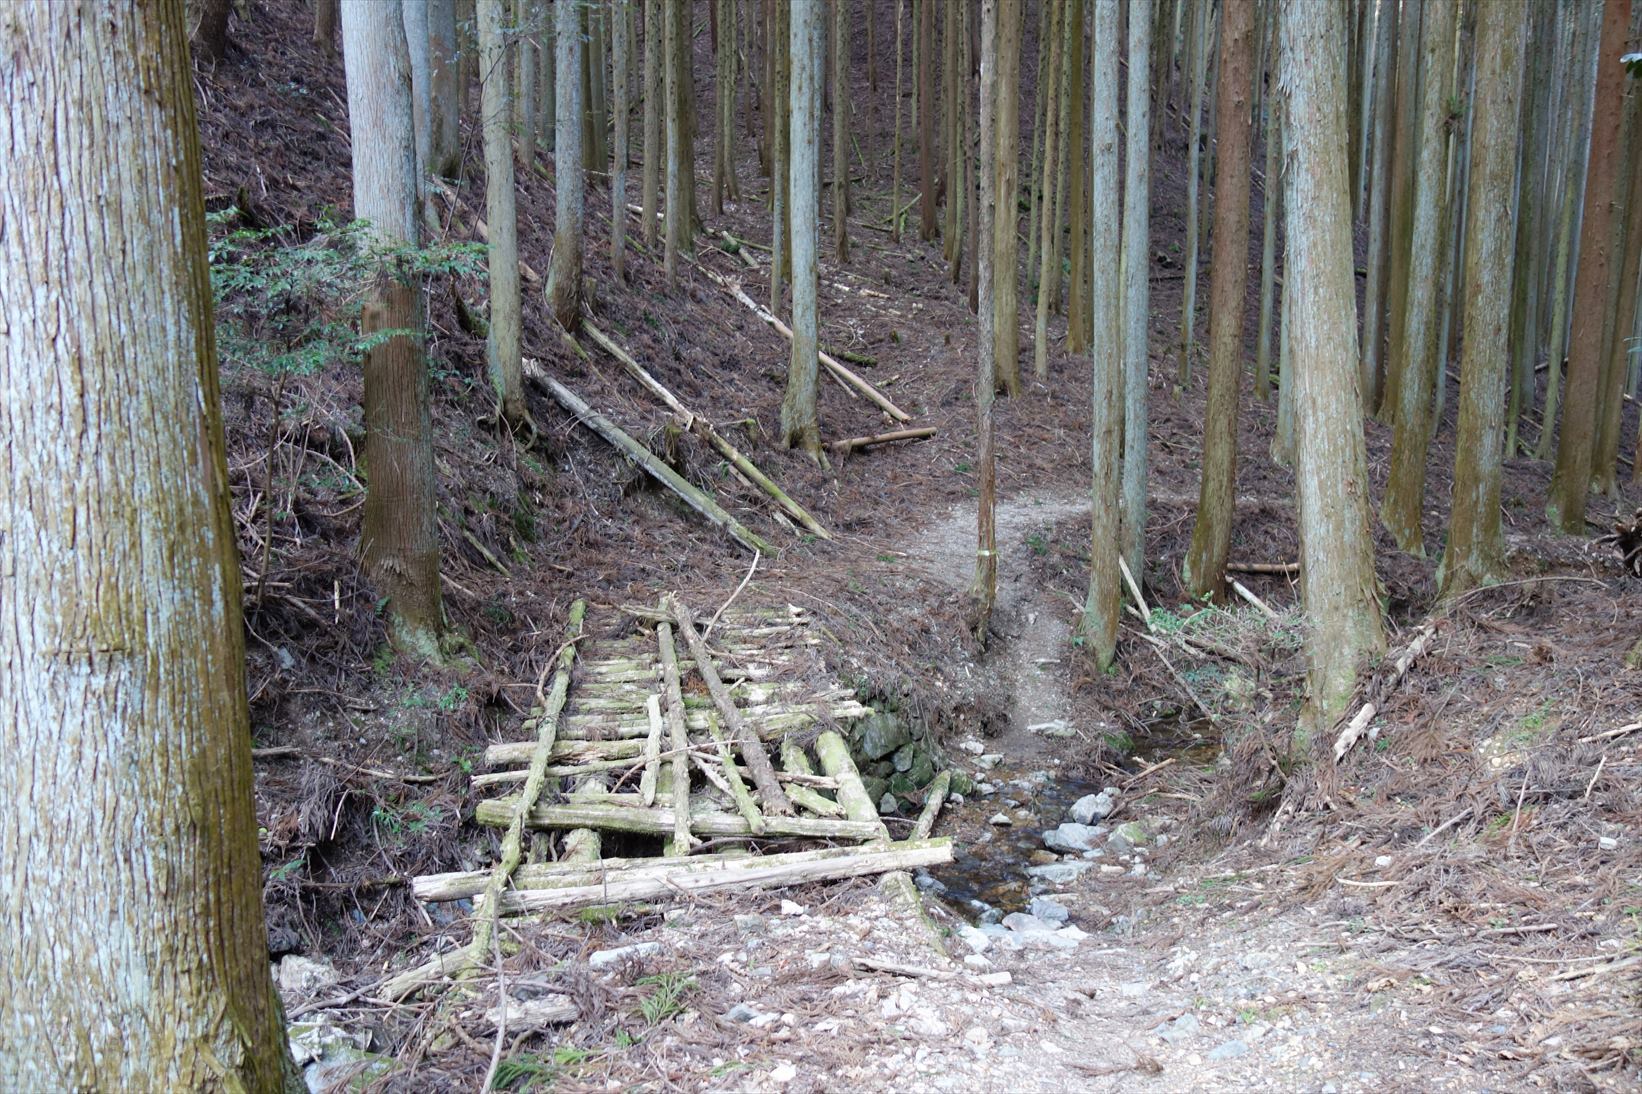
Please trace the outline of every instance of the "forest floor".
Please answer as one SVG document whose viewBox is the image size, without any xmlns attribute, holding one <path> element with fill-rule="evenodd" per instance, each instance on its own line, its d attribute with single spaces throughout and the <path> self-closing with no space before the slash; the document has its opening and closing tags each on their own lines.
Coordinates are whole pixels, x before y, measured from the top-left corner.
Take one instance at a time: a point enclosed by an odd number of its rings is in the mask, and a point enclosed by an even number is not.
<svg viewBox="0 0 1642 1094">
<path fill-rule="evenodd" d="M 1438 609 L 1434 565 L 1376 541 L 1394 649 L 1430 616 L 1438 638 L 1384 705 L 1377 734 L 1336 765 L 1279 766 L 1302 694 L 1304 659 L 1296 591 L 1283 576 L 1241 575 L 1276 614 L 1190 603 L 1177 579 L 1196 504 L 1203 370 L 1176 390 L 1185 138 L 1171 119 L 1154 177 L 1151 424 L 1146 586 L 1154 633 L 1126 619 L 1115 673 L 1093 673 L 1071 633 L 1087 574 L 1088 361 L 1066 355 L 1053 319 L 1049 378 L 998 404 L 1000 584 L 993 631 L 983 652 L 963 628 L 974 550 L 974 322 L 936 244 L 890 238 L 887 216 L 915 191 L 910 141 L 902 195 L 890 196 L 891 64 L 870 89 L 859 36 L 852 103 L 859 142 L 850 264 L 820 263 L 822 342 L 877 359 L 860 370 L 937 436 L 860 453 L 825 470 L 773 445 L 787 344 L 703 273 L 710 268 L 768 299 L 766 255 L 754 267 L 710 243 L 721 230 L 757 243 L 771 234 L 751 138 L 739 136 L 741 199 L 713 213 L 709 172 L 697 170 L 706 233 L 671 291 L 633 219 L 629 285 L 610 276 L 607 187 L 588 188 L 589 312 L 688 406 L 710 417 L 836 535 L 830 543 L 795 536 L 689 437 L 676 443 L 680 469 L 783 550 L 759 561 L 740 602 L 803 605 L 830 633 L 829 667 L 927 730 L 978 784 L 936 829 L 959 840 L 959 862 L 925 880 L 927 920 L 862 880 L 689 905 L 617 924 L 522 923 L 505 971 L 516 992 L 567 991 L 583 1015 L 568 1031 L 514 1034 L 504 1047 L 509 1084 L 699 1089 L 1621 1089 L 1642 1074 L 1642 845 L 1638 841 L 1642 677 L 1625 659 L 1642 630 L 1635 585 L 1604 550 L 1548 532 L 1541 514 L 1549 470 L 1531 459 L 1508 461 L 1504 497 L 1511 580 Z M 388 1086 L 471 1088 L 487 1067 L 493 1031 L 478 1017 L 446 1034 L 436 1004 L 372 1004 L 376 980 L 468 935 L 461 916 L 412 900 L 405 878 L 491 862 L 495 837 L 474 825 L 467 778 L 485 744 L 515 731 L 577 595 L 606 608 L 676 590 L 702 606 L 723 603 L 749 573 L 746 553 L 656 490 L 555 404 L 531 393 L 543 443 L 527 452 L 489 425 L 483 342 L 461 329 L 454 296 L 482 306 L 483 279 L 436 280 L 429 315 L 447 611 L 474 655 L 444 668 L 412 665 L 394 656 L 357 565 L 359 371 L 338 362 L 282 381 L 224 353 L 224 399 L 247 600 L 249 670 L 272 956 L 304 955 L 322 966 L 286 1003 L 399 1064 Z M 253 0 L 226 64 L 199 76 L 208 206 L 228 219 L 284 227 L 278 243 L 314 240 L 327 209 L 346 219 L 350 193 L 342 69 L 309 46 L 306 4 Z M 1268 456 L 1276 408 L 1244 395 L 1233 559 L 1267 564 L 1296 558 L 1291 474 Z M 585 360 L 560 340 L 527 278 L 525 352 L 634 435 L 665 446 L 667 413 L 589 344 Z M 1107 786 L 1124 840 L 1052 862 L 1041 838 L 1080 796 Z M 551 177 L 521 171 L 521 252 L 529 267 L 546 271 L 552 220 Z M 827 440 L 887 429 L 872 409 L 823 377 L 820 414 Z M 1427 543 L 1441 544 L 1453 451 L 1454 390 L 1431 452 Z M 974 924 L 1050 897 L 1085 937 Z M 483 181 L 467 180 L 449 236 L 471 240 Z M 638 958 L 593 968 L 588 955 L 643 940 L 661 943 Z M 1376 496 L 1384 481 L 1390 434 L 1367 428 Z M 697 29 L 697 99 L 712 96 L 704 14 Z M 1031 372 L 1031 295 L 1022 285 L 1022 368 Z M 712 111 L 701 109 L 698 165 L 709 165 Z M 911 967 L 911 975 L 863 971 L 867 956 Z M 1637 503 L 1594 502 L 1593 519 Z"/>
</svg>

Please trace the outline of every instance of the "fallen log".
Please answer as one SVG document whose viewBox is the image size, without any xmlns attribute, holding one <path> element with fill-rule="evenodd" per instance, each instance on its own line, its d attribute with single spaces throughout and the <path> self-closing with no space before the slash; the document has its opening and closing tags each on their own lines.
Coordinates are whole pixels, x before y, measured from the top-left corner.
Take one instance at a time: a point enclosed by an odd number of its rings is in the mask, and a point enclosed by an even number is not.
<svg viewBox="0 0 1642 1094">
<path fill-rule="evenodd" d="M 687 855 L 697 842 L 691 831 L 690 818 L 688 740 L 676 653 L 669 624 L 661 621 L 655 628 L 664 681 L 669 742 L 674 755 L 671 760 L 669 785 L 673 810 L 673 826 L 665 849 L 670 856 Z"/>
<path fill-rule="evenodd" d="M 922 427 L 910 429 L 901 430 L 870 436 L 855 437 L 832 442 L 827 446 L 835 455 L 846 456 L 857 450 L 895 442 L 926 439 L 935 435 L 937 431 L 935 427 Z"/>
<path fill-rule="evenodd" d="M 647 448 L 593 409 L 583 400 L 550 376 L 535 359 L 525 358 L 521 364 L 525 377 L 545 390 L 584 424 L 625 454 L 650 475 L 677 495 L 700 514 L 748 548 L 763 554 L 772 554 L 776 551 L 771 544 L 744 526 L 703 491 L 689 483 Z"/>
<path fill-rule="evenodd" d="M 763 835 L 765 830 L 764 821 L 740 773 L 740 769 L 735 762 L 730 743 L 718 725 L 718 719 L 708 712 L 708 730 L 716 748 L 726 785 L 737 807 L 738 813 L 744 818 L 755 835 Z"/>
<path fill-rule="evenodd" d="M 1427 620 L 1418 630 L 1415 636 L 1393 660 L 1390 672 L 1379 680 L 1374 687 L 1372 695 L 1346 724 L 1334 742 L 1333 751 L 1334 759 L 1337 764 L 1349 750 L 1368 730 L 1371 722 L 1388 696 L 1400 683 L 1415 660 L 1426 652 L 1434 640 L 1438 630 L 1438 620 Z"/>
<path fill-rule="evenodd" d="M 848 745 L 837 732 L 828 731 L 819 735 L 814 744 L 815 750 L 826 774 L 838 781 L 837 798 L 850 822 L 868 828 L 873 834 L 866 838 L 888 842 L 888 830 L 880 819 L 877 806 L 867 793 L 854 763 L 850 757 Z"/>
<path fill-rule="evenodd" d="M 673 836 L 679 818 L 676 807 L 640 809 L 617 805 L 595 805 L 568 803 L 551 805 L 538 803 L 525 820 L 531 828 L 565 829 L 586 827 L 648 835 Z M 868 841 L 882 838 L 884 830 L 882 823 L 795 816 L 765 815 L 766 836 Z M 693 834 L 712 836 L 753 836 L 746 819 L 734 814 L 692 809 L 688 816 L 688 827 Z M 474 816 L 479 823 L 495 827 L 507 824 L 511 816 L 513 798 L 480 800 Z"/>
<path fill-rule="evenodd" d="M 801 784 L 788 786 L 787 791 L 794 804 L 820 816 L 831 817 L 845 816 L 843 807 L 810 787 Z M 783 767 L 788 775 L 809 778 L 814 776 L 814 769 L 802 747 L 790 735 L 782 739 L 780 750 Z"/>
</svg>

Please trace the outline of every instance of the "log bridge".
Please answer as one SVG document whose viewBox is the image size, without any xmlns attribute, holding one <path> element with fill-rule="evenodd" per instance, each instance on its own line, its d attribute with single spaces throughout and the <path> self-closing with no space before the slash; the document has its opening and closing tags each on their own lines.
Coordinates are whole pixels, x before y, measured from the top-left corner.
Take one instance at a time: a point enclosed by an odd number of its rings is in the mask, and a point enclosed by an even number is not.
<svg viewBox="0 0 1642 1094">
<path fill-rule="evenodd" d="M 821 640 L 806 611 L 791 605 L 721 612 L 704 627 L 680 597 L 668 594 L 656 606 L 623 606 L 629 625 L 614 637 L 591 637 L 582 601 L 572 607 L 566 639 L 537 684 L 537 702 L 521 724 L 520 739 L 491 745 L 484 756 L 490 770 L 473 775 L 476 820 L 504 830 L 501 855 L 492 869 L 430 875 L 412 879 L 415 896 L 429 902 L 473 899 L 475 930 L 470 945 L 387 980 L 378 994 L 395 1000 L 452 975 L 460 979 L 487 961 L 498 915 L 526 913 L 573 914 L 584 908 L 638 901 L 653 903 L 703 892 L 762 889 L 940 865 L 954 858 L 950 839 L 929 837 L 947 781 L 940 778 L 911 837 L 893 841 L 864 788 L 843 728 L 874 711 L 822 671 L 814 650 Z M 605 857 L 606 837 L 623 841 L 624 857 Z"/>
</svg>

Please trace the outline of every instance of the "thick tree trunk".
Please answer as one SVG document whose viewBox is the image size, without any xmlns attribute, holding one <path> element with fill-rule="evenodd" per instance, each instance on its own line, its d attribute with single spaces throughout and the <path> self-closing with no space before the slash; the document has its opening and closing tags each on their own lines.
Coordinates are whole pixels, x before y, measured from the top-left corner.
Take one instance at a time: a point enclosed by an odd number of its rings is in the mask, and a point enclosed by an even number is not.
<svg viewBox="0 0 1642 1094">
<path fill-rule="evenodd" d="M 1401 10 L 1397 74 L 1394 101 L 1394 128 L 1390 184 L 1388 269 L 1387 342 L 1383 382 L 1376 414 L 1383 421 L 1393 421 L 1400 398 L 1400 387 L 1406 352 L 1409 263 L 1411 259 L 1414 188 L 1414 167 L 1418 146 L 1416 119 L 1419 97 L 1421 24 L 1423 20 L 1423 0 L 1404 0 Z"/>
<path fill-rule="evenodd" d="M 695 182 L 694 136 L 696 129 L 696 113 L 693 72 L 692 29 L 689 0 L 674 0 L 678 10 L 679 34 L 672 40 L 676 57 L 677 79 L 673 87 L 679 119 L 681 179 L 684 206 L 689 216 L 683 223 L 684 232 L 682 246 L 686 252 L 693 253 L 695 228 L 700 221 Z"/>
<path fill-rule="evenodd" d="M 556 103 L 555 142 L 555 227 L 547 294 L 553 314 L 559 325 L 572 332 L 579 328 L 582 299 L 584 188 L 582 133 L 582 35 L 575 0 L 555 0 Z"/>
<path fill-rule="evenodd" d="M 1613 261 L 1603 337 L 1603 362 L 1599 395 L 1599 416 L 1592 466 L 1592 490 L 1618 499 L 1617 461 L 1624 388 L 1631 354 L 1627 339 L 1635 312 L 1639 249 L 1642 244 L 1642 171 L 1635 167 L 1637 152 L 1642 145 L 1642 118 L 1638 118 L 1639 94 L 1634 80 L 1627 80 L 1624 109 L 1625 118 L 1614 195 L 1616 205 L 1612 218 Z"/>
<path fill-rule="evenodd" d="M 1137 581 L 1143 580 L 1146 504 L 1148 421 L 1148 394 L 1150 151 L 1149 72 L 1152 0 L 1135 0 L 1129 7 L 1129 33 L 1124 216 L 1120 272 L 1124 294 L 1123 335 L 1124 379 L 1124 454 L 1122 482 L 1123 555 Z"/>
<path fill-rule="evenodd" d="M 994 117 L 996 180 L 993 235 L 994 353 L 995 391 L 1016 396 L 1021 392 L 1018 323 L 1018 252 L 1019 97 L 1021 41 L 1024 12 L 1021 0 L 999 0 L 995 113 Z"/>
<path fill-rule="evenodd" d="M 1105 672 L 1114 660 L 1121 605 L 1119 495 L 1119 453 L 1122 430 L 1123 353 L 1122 286 L 1109 272 L 1120 267 L 1121 239 L 1119 128 L 1119 60 L 1124 46 L 1119 39 L 1119 0 L 1093 0 L 1094 12 L 1091 192 L 1094 205 L 1090 219 L 1092 266 L 1102 272 L 1092 280 L 1091 310 L 1092 320 L 1091 514 L 1090 575 L 1081 630 L 1098 669 Z"/>
<path fill-rule="evenodd" d="M 513 429 L 527 429 L 530 416 L 524 400 L 521 364 L 522 317 L 513 148 L 505 30 L 506 16 L 503 0 L 477 0 L 481 82 L 481 109 L 486 177 L 486 207 L 489 230 L 488 265 L 490 303 L 487 342 L 487 367 L 501 418 Z M 522 38 L 517 43 L 521 53 L 528 52 L 528 45 Z"/>
<path fill-rule="evenodd" d="M 1351 210 L 1348 184 L 1344 92 L 1341 82 L 1344 37 L 1339 6 L 1306 0 L 1282 0 L 1282 86 L 1288 95 L 1285 117 L 1293 136 L 1289 165 L 1295 188 L 1290 217 L 1288 282 L 1292 287 L 1293 322 L 1290 326 L 1296 424 L 1296 471 L 1302 591 L 1308 625 L 1310 698 L 1296 738 L 1297 751 L 1307 751 L 1309 735 L 1329 725 L 1354 694 L 1360 668 L 1384 648 L 1369 527 L 1366 457 L 1355 371 L 1355 313 Z"/>
<path fill-rule="evenodd" d="M 642 195 L 642 227 L 645 246 L 653 250 L 656 241 L 663 159 L 664 35 L 662 9 L 670 0 L 643 0 L 645 25 L 644 54 L 644 133 Z"/>
<path fill-rule="evenodd" d="M 794 5 L 789 14 L 791 156 L 789 170 L 793 288 L 793 335 L 787 383 L 781 409 L 781 433 L 784 446 L 801 448 L 819 461 L 820 439 L 816 404 L 819 342 L 817 304 L 818 277 L 816 263 L 818 228 L 817 162 L 819 130 L 819 88 L 822 23 L 820 3 Z"/>
<path fill-rule="evenodd" d="M 849 175 L 847 149 L 850 94 L 848 83 L 848 54 L 850 39 L 847 24 L 847 0 L 832 0 L 831 23 L 832 34 L 831 57 L 831 72 L 833 91 L 832 144 L 832 206 L 835 258 L 842 265 L 849 261 L 848 217 L 849 203 Z"/>
<path fill-rule="evenodd" d="M 1218 114 L 1238 121 L 1228 126 L 1221 139 L 1218 184 L 1215 189 L 1210 281 L 1210 350 L 1200 498 L 1192 539 L 1183 567 L 1185 584 L 1193 596 L 1223 598 L 1236 487 L 1238 401 L 1242 370 L 1250 198 L 1250 129 L 1239 120 L 1247 114 L 1254 50 L 1254 0 L 1224 0 L 1220 45 Z"/>
<path fill-rule="evenodd" d="M 1441 303 L 1446 275 L 1448 116 L 1451 95 L 1456 4 L 1438 0 L 1424 11 L 1420 43 L 1422 79 L 1415 195 L 1402 363 L 1395 365 L 1399 373 L 1390 476 L 1381 510 L 1381 521 L 1401 549 L 1416 556 L 1424 556 L 1423 529 L 1427 454 L 1431 434 L 1432 400 L 1441 365 Z"/>
<path fill-rule="evenodd" d="M 1510 392 L 1506 420 L 1507 433 L 1504 454 L 1508 458 L 1527 448 L 1519 436 L 1525 414 L 1532 408 L 1535 390 L 1535 367 L 1540 336 L 1538 291 L 1542 281 L 1544 250 L 1542 246 L 1547 155 L 1545 134 L 1552 83 L 1551 79 L 1533 79 L 1521 93 L 1522 139 L 1519 145 L 1518 202 L 1510 328 Z M 1533 7 L 1525 53 L 1533 72 L 1549 72 L 1555 60 L 1552 45 L 1553 8 L 1548 3 Z"/>
<path fill-rule="evenodd" d="M 625 283 L 627 279 L 625 264 L 626 238 L 627 171 L 629 159 L 629 82 L 631 18 L 630 7 L 631 0 L 613 0 L 614 24 L 612 34 L 612 51 L 614 71 L 614 149 L 611 196 L 611 239 L 612 271 L 618 283 Z"/>
<path fill-rule="evenodd" d="M 459 98 L 455 0 L 428 0 L 430 111 L 430 139 L 427 170 L 435 175 L 455 179 L 460 173 L 461 147 L 459 125 Z"/>
<path fill-rule="evenodd" d="M 790 48 L 789 35 L 790 7 L 778 2 L 776 6 L 772 42 L 775 46 L 774 79 L 775 83 L 772 146 L 772 258 L 770 268 L 770 313 L 779 316 L 783 311 L 783 283 L 790 269 L 791 218 L 789 211 L 790 105 L 789 100 Z"/>
<path fill-rule="evenodd" d="M 7 940 L 0 948 L 0 1085 L 9 1090 L 300 1090 L 267 960 L 252 779 L 239 583 L 218 388 L 194 98 L 182 2 L 32 5 L 10 6 L 0 48 L 0 145 L 9 174 L 0 196 L 0 277 L 17 291 L 0 294 L 0 372 L 7 394 L 0 407 L 0 654 L 0 794 L 0 917 Z"/>
<path fill-rule="evenodd" d="M 443 630 L 428 382 L 422 351 L 423 309 L 421 286 L 392 258 L 383 267 L 361 317 L 362 334 L 404 329 L 415 333 L 388 338 L 367 353 L 364 368 L 365 459 L 371 476 L 364 506 L 361 546 L 366 571 L 386 598 L 394 639 L 404 648 L 433 660 L 439 656 L 438 634 Z M 379 243 L 394 248 L 416 247 L 419 241 L 416 165 L 408 52 L 398 7 L 369 0 L 347 0 L 342 7 L 356 216 L 370 223 Z"/>
<path fill-rule="evenodd" d="M 1598 391 L 1602 366 L 1601 332 L 1608 300 L 1607 289 L 1614 258 L 1612 254 L 1611 224 L 1615 185 L 1625 74 L 1620 62 L 1630 17 L 1631 0 L 1606 0 L 1598 56 L 1597 78 L 1576 283 L 1566 390 L 1555 467 L 1546 511 L 1553 525 L 1566 534 L 1583 534 L 1592 463 Z"/>
<path fill-rule="evenodd" d="M 1500 570 L 1503 554 L 1500 520 L 1501 460 L 1510 343 L 1513 233 L 1512 196 L 1516 163 L 1515 139 L 1519 125 L 1525 12 L 1504 8 L 1478 19 L 1474 159 L 1471 170 L 1464 291 L 1468 299 L 1464 332 L 1459 416 L 1449 535 L 1439 575 L 1444 596 L 1451 596 L 1492 580 Z"/>
</svg>

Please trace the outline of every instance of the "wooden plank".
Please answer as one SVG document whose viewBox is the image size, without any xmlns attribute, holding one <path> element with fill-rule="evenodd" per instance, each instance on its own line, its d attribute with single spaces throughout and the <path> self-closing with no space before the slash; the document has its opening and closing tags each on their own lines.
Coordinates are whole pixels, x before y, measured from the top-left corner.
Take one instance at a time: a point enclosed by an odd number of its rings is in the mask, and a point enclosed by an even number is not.
<svg viewBox="0 0 1642 1094">
<path fill-rule="evenodd" d="M 533 828 L 562 828 L 595 827 L 648 835 L 673 836 L 682 822 L 675 808 L 636 809 L 618 805 L 538 804 L 525 821 Z M 802 837 L 864 841 L 882 839 L 885 831 L 882 823 L 766 814 L 766 835 L 773 837 Z M 753 836 L 746 819 L 736 814 L 690 810 L 687 829 L 695 835 L 718 836 Z M 513 798 L 480 800 L 474 818 L 481 824 L 496 826 L 506 824 L 510 816 Z"/>
</svg>

